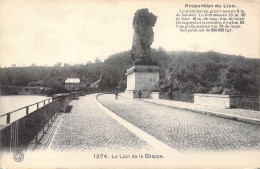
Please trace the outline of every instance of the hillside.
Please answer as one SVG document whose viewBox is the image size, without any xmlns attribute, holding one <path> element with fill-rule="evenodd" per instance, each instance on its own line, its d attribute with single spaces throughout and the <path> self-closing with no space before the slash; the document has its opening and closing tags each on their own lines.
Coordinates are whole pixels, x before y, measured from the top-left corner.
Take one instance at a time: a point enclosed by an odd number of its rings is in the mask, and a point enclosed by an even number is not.
<svg viewBox="0 0 260 169">
<path fill-rule="evenodd" d="M 190 52 L 186 51 L 174 52 L 167 52 L 160 48 L 158 50 L 152 49 L 151 53 L 151 57 L 158 62 L 161 69 L 160 74 L 160 86 L 162 90 L 166 90 L 169 86 L 173 87 L 175 91 L 188 93 L 217 93 L 230 94 L 253 95 L 259 95 L 259 86 L 260 59 L 249 59 L 241 56 L 227 55 L 212 51 L 206 52 Z M 105 61 L 103 66 L 106 77 L 103 81 L 103 86 L 114 86 L 119 85 L 121 89 L 125 89 L 126 85 L 126 78 L 124 75 L 126 68 L 130 65 L 129 56 L 129 52 L 123 52 L 111 56 Z"/>
<path fill-rule="evenodd" d="M 167 52 L 160 48 L 158 50 L 154 49 L 151 50 L 151 57 L 157 62 L 161 69 L 160 74 L 160 86 L 162 90 L 167 90 L 168 86 L 172 86 L 176 92 L 195 93 L 219 93 L 228 94 L 251 95 L 259 95 L 260 77 L 259 79 L 260 65 L 260 59 L 251 59 L 240 56 L 222 54 L 214 51 L 204 52 L 190 52 L 186 51 L 172 52 Z M 89 63 L 85 65 L 71 65 L 65 64 L 62 66 L 58 64 L 52 67 L 37 66 L 23 67 L 0 68 L 0 82 L 1 86 L 6 86 L 10 85 L 15 86 L 25 86 L 30 82 L 40 82 L 42 86 L 63 89 L 63 84 L 62 80 L 69 77 L 79 77 L 84 84 L 88 87 L 94 82 L 98 80 L 100 75 L 102 74 L 102 78 L 99 87 L 100 90 L 110 90 L 116 88 L 124 90 L 126 86 L 126 78 L 125 74 L 126 70 L 130 65 L 130 51 L 125 51 L 108 57 L 103 63 L 97 59 L 95 63 Z"/>
</svg>

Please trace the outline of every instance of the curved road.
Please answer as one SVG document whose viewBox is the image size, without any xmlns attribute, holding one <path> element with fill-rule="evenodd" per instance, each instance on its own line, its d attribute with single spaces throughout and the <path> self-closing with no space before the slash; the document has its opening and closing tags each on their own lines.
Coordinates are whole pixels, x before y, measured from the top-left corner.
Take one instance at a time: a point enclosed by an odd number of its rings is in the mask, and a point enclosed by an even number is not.
<svg viewBox="0 0 260 169">
<path fill-rule="evenodd" d="M 129 99 L 121 97 L 117 100 L 111 95 L 106 94 L 98 96 L 98 100 L 105 106 L 112 111 L 134 125 L 167 144 L 171 147 L 180 151 L 190 151 L 194 152 L 201 151 L 260 151 L 260 126 L 221 118 L 212 116 L 209 116 L 192 112 L 185 111 L 163 106 L 153 104 L 142 101 L 138 99 Z"/>
<path fill-rule="evenodd" d="M 50 147 L 52 150 L 65 151 L 77 151 L 100 150 L 149 150 L 151 147 L 145 142 L 140 139 L 121 125 L 108 115 L 99 107 L 97 105 L 94 100 L 97 95 L 86 95 L 78 100 L 74 100 L 70 105 L 73 106 L 70 113 L 66 113 L 55 135 Z"/>
<path fill-rule="evenodd" d="M 116 100 L 113 95 L 106 94 L 98 97 L 98 101 L 116 114 L 132 124 L 176 150 L 187 152 L 222 151 L 260 151 L 260 126 L 204 115 L 186 111 L 179 110 L 167 107 L 144 102 L 138 99 L 129 99 L 121 97 Z M 99 107 L 95 102 L 96 94 L 83 96 L 79 100 L 75 100 L 71 103 L 72 109 L 70 113 L 66 113 L 50 145 L 50 149 L 55 150 L 67 151 L 110 150 L 153 150 L 152 146 L 139 138 L 115 120 Z"/>
</svg>

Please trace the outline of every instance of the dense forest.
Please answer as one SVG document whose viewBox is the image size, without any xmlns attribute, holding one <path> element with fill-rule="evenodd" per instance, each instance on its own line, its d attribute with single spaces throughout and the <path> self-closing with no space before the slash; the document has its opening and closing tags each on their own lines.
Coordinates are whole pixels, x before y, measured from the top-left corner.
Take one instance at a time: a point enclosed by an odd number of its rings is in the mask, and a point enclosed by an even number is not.
<svg viewBox="0 0 260 169">
<path fill-rule="evenodd" d="M 227 94 L 250 95 L 259 95 L 260 77 L 259 79 L 260 69 L 260 59 L 250 59 L 242 56 L 228 55 L 212 51 L 206 52 L 191 52 L 187 51 L 167 52 L 163 48 L 151 49 L 151 58 L 156 61 L 160 67 L 160 88 L 164 91 L 171 86 L 176 92 L 191 93 L 208 93 Z M 30 82 L 36 82 L 43 86 L 52 88 L 58 91 L 64 90 L 64 79 L 69 77 L 80 78 L 82 83 L 86 85 L 82 89 L 89 89 L 89 86 L 96 81 L 102 76 L 99 86 L 99 91 L 112 90 L 116 88 L 123 91 L 126 87 L 126 70 L 131 65 L 130 60 L 130 51 L 125 51 L 108 57 L 103 63 L 98 57 L 94 63 L 90 62 L 86 64 L 73 65 L 57 63 L 53 66 L 40 66 L 32 65 L 28 67 L 18 67 L 0 68 L 0 86 L 26 86 Z"/>
</svg>

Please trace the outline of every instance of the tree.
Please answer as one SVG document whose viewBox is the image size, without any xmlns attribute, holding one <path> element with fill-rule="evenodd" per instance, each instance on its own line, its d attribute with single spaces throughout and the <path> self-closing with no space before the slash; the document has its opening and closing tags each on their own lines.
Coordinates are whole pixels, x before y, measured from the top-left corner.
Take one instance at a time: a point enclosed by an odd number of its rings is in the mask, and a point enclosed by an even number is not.
<svg viewBox="0 0 260 169">
<path fill-rule="evenodd" d="M 98 64 L 103 62 L 101 60 L 98 56 L 95 60 L 95 63 L 99 63 Z"/>
<path fill-rule="evenodd" d="M 57 64 L 56 62 L 54 66 L 57 67 L 61 67 L 62 63 L 61 62 L 57 62 Z"/>
<path fill-rule="evenodd" d="M 218 93 L 225 89 L 229 93 L 252 95 L 258 95 L 259 93 L 260 80 L 259 76 L 260 64 L 260 59 L 250 59 L 233 55 L 228 55 L 212 51 L 208 52 L 195 52 L 183 51 L 167 52 L 162 48 L 155 49 L 151 48 L 151 58 L 159 64 L 160 70 L 160 85 L 161 89 L 166 91 L 168 87 L 172 85 L 175 91 L 186 92 Z M 59 83 L 59 79 L 65 79 L 69 77 L 75 77 L 79 78 L 88 86 L 98 80 L 102 73 L 102 77 L 99 87 L 105 90 L 114 89 L 119 86 L 122 91 L 126 86 L 126 78 L 125 73 L 131 64 L 130 59 L 130 51 L 124 51 L 110 56 L 102 62 L 99 58 L 96 58 L 94 63 L 90 62 L 90 61 L 85 64 L 70 65 L 66 63 L 62 67 L 59 61 L 55 66 L 50 66 L 46 67 L 42 66 L 37 66 L 33 63 L 30 67 L 2 68 L 0 70 L 0 81 L 1 85 L 13 85 L 13 86 L 26 84 L 27 82 L 36 81 L 43 81 L 43 86 L 54 87 L 58 90 L 62 88 L 64 84 Z"/>
</svg>

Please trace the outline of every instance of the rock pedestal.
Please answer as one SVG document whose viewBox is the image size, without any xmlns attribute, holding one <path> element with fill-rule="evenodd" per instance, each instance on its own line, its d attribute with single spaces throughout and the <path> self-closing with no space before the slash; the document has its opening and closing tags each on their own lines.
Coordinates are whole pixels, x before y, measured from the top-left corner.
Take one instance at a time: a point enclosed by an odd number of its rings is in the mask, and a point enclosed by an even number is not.
<svg viewBox="0 0 260 169">
<path fill-rule="evenodd" d="M 154 40 L 154 36 L 153 27 L 155 24 L 158 17 L 152 14 L 154 13 L 150 13 L 148 9 L 144 8 L 145 9 L 140 9 L 136 11 L 133 21 L 134 34 L 133 39 L 131 54 L 131 59 L 133 66 L 127 70 L 127 87 L 125 92 L 125 96 L 131 98 L 159 98 L 159 68 L 156 62 L 153 61 L 150 56 L 150 47 Z"/>
<path fill-rule="evenodd" d="M 128 69 L 126 74 L 127 76 L 127 87 L 125 91 L 125 96 L 129 97 L 130 98 L 151 98 L 156 97 L 158 96 L 159 86 L 159 72 L 160 70 L 158 66 L 150 65 L 135 65 Z"/>
</svg>

